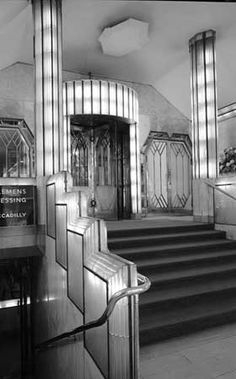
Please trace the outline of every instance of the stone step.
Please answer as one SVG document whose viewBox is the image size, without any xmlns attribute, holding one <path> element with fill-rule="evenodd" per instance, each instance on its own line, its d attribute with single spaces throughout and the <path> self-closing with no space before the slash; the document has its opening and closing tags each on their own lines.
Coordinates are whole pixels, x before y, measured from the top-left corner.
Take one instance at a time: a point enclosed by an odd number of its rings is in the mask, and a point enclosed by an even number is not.
<svg viewBox="0 0 236 379">
<path fill-rule="evenodd" d="M 118 238 L 130 236 L 137 236 L 137 234 L 141 236 L 149 235 L 153 235 L 160 234 L 160 235 L 167 234 L 183 232 L 191 231 L 204 230 L 202 231 L 209 230 L 214 230 L 214 224 L 193 223 L 189 223 L 178 225 L 164 226 L 156 225 L 152 224 L 152 226 L 145 226 L 145 222 L 141 222 L 138 227 L 136 225 L 132 227 L 129 226 L 125 227 L 123 226 L 116 229 L 109 227 L 108 230 L 108 238 Z"/>
<path fill-rule="evenodd" d="M 116 249 L 111 249 L 111 251 L 127 259 L 133 260 L 142 259 L 152 258 L 156 256 L 164 256 L 176 254 L 187 254 L 190 252 L 196 252 L 202 253 L 203 251 L 207 252 L 214 251 L 222 249 L 236 249 L 236 241 L 221 239 L 218 240 L 212 239 L 209 241 L 190 241 L 178 243 L 168 243 L 164 245 L 150 246 L 145 246 L 128 248 Z"/>
<path fill-rule="evenodd" d="M 215 266 L 207 267 L 203 266 L 199 267 L 192 267 L 186 270 L 175 270 L 166 272 L 154 273 L 149 274 L 148 276 L 151 281 L 153 287 L 168 285 L 170 282 L 173 286 L 173 281 L 175 285 L 177 281 L 178 282 L 185 281 L 187 280 L 188 282 L 193 281 L 197 279 L 206 279 L 210 277 L 232 276 L 236 273 L 236 262 L 227 262 L 219 266 Z"/>
<path fill-rule="evenodd" d="M 150 311 L 150 309 L 163 308 L 178 306 L 181 304 L 189 304 L 190 302 L 194 302 L 199 301 L 199 298 L 210 298 L 218 296 L 218 297 L 223 296 L 225 297 L 232 293 L 236 293 L 236 280 L 235 276 L 230 277 L 228 274 L 226 278 L 223 277 L 219 280 L 214 277 L 204 281 L 199 281 L 197 280 L 191 283 L 191 286 L 186 286 L 185 284 L 179 283 L 172 287 L 157 288 L 153 287 L 147 292 L 143 294 L 140 298 L 140 308 L 142 312 Z"/>
<path fill-rule="evenodd" d="M 174 307 L 168 310 L 164 309 L 157 312 L 150 312 L 147 316 L 146 312 L 142 317 L 142 312 L 140 312 L 140 343 L 143 345 L 162 340 L 168 338 L 190 333 L 194 331 L 201 330 L 205 328 L 223 324 L 230 322 L 235 322 L 236 318 L 236 296 L 234 294 L 220 301 L 216 298 L 211 301 L 199 301 L 195 304 L 186 305 L 178 308 Z"/>
<path fill-rule="evenodd" d="M 124 248 L 135 247 L 148 246 L 152 245 L 153 246 L 159 246 L 167 243 L 170 244 L 173 240 L 173 243 L 191 241 L 209 240 L 214 239 L 221 239 L 225 238 L 225 232 L 212 230 L 205 230 L 201 231 L 197 230 L 198 231 L 191 231 L 175 233 L 169 233 L 161 235 L 160 234 L 152 235 L 139 235 L 137 230 L 137 235 L 133 236 L 129 236 L 118 238 L 109 238 L 109 248 L 112 250 Z"/>
<path fill-rule="evenodd" d="M 108 236 L 109 247 L 112 252 L 136 263 L 138 271 L 151 279 L 151 287 L 148 292 L 140 296 L 140 339 L 141 345 L 184 334 L 208 327 L 236 320 L 236 241 L 226 240 L 224 232 L 215 231 L 212 225 L 190 223 L 186 225 L 166 226 L 162 227 L 134 228 L 130 227 L 126 229 L 109 231 Z"/>
<path fill-rule="evenodd" d="M 227 262 L 236 262 L 236 251 L 233 249 L 228 249 L 230 250 L 209 251 L 197 253 L 190 253 L 182 255 L 165 256 L 155 257 L 148 259 L 140 259 L 135 260 L 139 272 L 151 274 L 153 271 L 158 272 L 166 271 L 165 272 L 181 269 L 188 269 L 191 267 L 212 266 L 212 265 L 217 266 L 221 265 Z"/>
</svg>

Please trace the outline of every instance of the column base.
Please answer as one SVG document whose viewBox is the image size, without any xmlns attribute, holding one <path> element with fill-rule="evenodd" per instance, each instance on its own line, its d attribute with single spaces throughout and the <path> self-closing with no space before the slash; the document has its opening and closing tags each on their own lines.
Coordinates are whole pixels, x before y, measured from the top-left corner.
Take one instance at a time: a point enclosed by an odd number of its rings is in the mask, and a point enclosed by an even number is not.
<svg viewBox="0 0 236 379">
<path fill-rule="evenodd" d="M 203 215 L 193 215 L 193 220 L 194 222 L 207 223 L 214 223 L 214 218 L 213 216 Z"/>
<path fill-rule="evenodd" d="M 141 220 L 142 218 L 142 214 L 140 213 L 136 214 L 131 214 L 131 219 L 134 220 Z"/>
</svg>

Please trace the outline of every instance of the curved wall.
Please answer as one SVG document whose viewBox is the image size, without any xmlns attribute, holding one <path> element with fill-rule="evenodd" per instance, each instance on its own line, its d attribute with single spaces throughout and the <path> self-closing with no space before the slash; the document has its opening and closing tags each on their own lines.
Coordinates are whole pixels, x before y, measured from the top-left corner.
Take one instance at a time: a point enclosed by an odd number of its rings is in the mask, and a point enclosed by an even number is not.
<svg viewBox="0 0 236 379">
<path fill-rule="evenodd" d="M 131 88 L 126 86 L 126 85 L 110 81 L 89 79 L 87 80 L 78 80 L 65 82 L 63 85 L 64 113 L 66 116 L 87 114 L 92 115 L 109 115 L 124 118 L 129 120 L 129 123 L 133 123 L 138 122 L 138 98 L 136 92 Z"/>
</svg>

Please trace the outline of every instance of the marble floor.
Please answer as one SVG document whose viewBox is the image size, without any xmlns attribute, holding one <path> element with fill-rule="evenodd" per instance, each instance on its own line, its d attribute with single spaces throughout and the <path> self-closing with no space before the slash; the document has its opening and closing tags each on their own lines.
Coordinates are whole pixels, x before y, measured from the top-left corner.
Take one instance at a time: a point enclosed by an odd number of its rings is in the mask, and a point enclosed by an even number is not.
<svg viewBox="0 0 236 379">
<path fill-rule="evenodd" d="M 149 346 L 143 347 L 140 352 L 141 379 L 232 379 L 236 379 L 236 323 L 202 331 L 185 337 L 177 338 Z"/>
</svg>

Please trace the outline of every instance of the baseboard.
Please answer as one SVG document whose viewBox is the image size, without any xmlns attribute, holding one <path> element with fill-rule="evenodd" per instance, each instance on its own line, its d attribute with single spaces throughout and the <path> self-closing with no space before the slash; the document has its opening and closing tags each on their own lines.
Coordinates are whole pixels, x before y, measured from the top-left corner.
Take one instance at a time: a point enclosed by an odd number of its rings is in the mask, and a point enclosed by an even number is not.
<svg viewBox="0 0 236 379">
<path fill-rule="evenodd" d="M 220 224 L 215 224 L 215 230 L 219 230 L 227 232 L 226 233 L 226 237 L 229 239 L 236 240 L 236 225 Z"/>
</svg>

